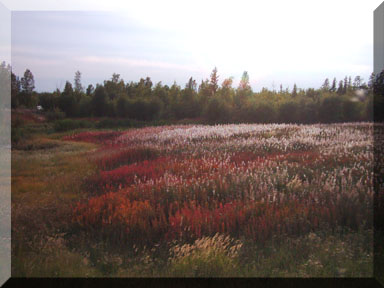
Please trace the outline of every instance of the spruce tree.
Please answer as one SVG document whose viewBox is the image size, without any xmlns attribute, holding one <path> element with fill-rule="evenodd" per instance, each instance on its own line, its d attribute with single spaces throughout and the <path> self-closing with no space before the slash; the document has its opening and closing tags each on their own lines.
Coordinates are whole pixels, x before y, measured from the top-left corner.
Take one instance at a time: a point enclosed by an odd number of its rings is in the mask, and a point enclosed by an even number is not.
<svg viewBox="0 0 384 288">
<path fill-rule="evenodd" d="M 338 90 L 337 88 L 337 93 L 340 95 L 344 94 L 344 89 L 343 82 L 341 79 L 339 82 Z"/>
<path fill-rule="evenodd" d="M 295 82 L 292 92 L 292 96 L 294 97 L 297 96 L 297 86 Z"/>
<path fill-rule="evenodd" d="M 330 89 L 331 92 L 336 92 L 336 87 L 337 83 L 336 85 L 337 81 L 336 78 L 334 78 L 332 84 L 331 88 Z"/>
<path fill-rule="evenodd" d="M 210 80 L 209 85 L 211 91 L 211 95 L 213 96 L 215 95 L 217 91 L 219 86 L 218 85 L 218 80 L 219 76 L 217 74 L 217 68 L 215 67 L 212 72 L 210 76 Z"/>
<path fill-rule="evenodd" d="M 329 80 L 330 79 L 326 78 L 322 86 L 322 90 L 328 91 L 330 89 Z"/>
</svg>

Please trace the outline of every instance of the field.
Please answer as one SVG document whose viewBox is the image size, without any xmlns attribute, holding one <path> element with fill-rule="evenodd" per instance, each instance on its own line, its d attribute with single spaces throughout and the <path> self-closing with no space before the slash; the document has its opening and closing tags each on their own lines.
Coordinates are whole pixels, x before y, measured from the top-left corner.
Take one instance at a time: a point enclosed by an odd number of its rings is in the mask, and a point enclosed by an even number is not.
<svg viewBox="0 0 384 288">
<path fill-rule="evenodd" d="M 124 130 L 81 130 L 62 133 L 39 133 L 12 151 L 12 276 L 86 276 L 149 277 L 156 276 L 229 277 L 371 277 L 373 273 L 373 238 L 374 126 L 370 123 L 341 124 L 296 125 L 290 124 L 246 124 L 209 126 L 197 125 L 176 125 Z"/>
</svg>

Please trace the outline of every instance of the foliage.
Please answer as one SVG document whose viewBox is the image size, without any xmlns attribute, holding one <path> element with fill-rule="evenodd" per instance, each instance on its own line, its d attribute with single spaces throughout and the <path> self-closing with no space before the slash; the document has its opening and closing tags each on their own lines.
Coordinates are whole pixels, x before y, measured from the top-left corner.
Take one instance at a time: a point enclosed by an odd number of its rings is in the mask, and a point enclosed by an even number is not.
<svg viewBox="0 0 384 288">
<path fill-rule="evenodd" d="M 48 121 L 52 121 L 59 120 L 65 118 L 65 113 L 63 112 L 58 108 L 54 108 L 54 109 L 49 111 L 46 113 L 46 117 Z"/>
<path fill-rule="evenodd" d="M 331 123 L 361 121 L 370 121 L 373 117 L 373 94 L 376 90 L 375 105 L 380 111 L 382 105 L 381 88 L 382 76 L 372 77 L 367 85 L 360 76 L 356 76 L 353 82 L 351 77 L 346 77 L 338 83 L 335 77 L 331 83 L 327 78 L 319 89 L 309 88 L 305 90 L 298 88 L 296 83 L 291 91 L 280 86 L 280 91 L 270 90 L 264 88 L 259 92 L 252 91 L 249 73 L 244 72 L 237 89 L 232 88 L 233 78 L 224 79 L 220 87 L 218 71 L 214 68 L 209 79 L 202 80 L 197 90 L 196 80 L 191 77 L 183 89 L 175 83 L 170 87 L 161 83 L 153 84 L 150 77 L 142 78 L 137 82 L 124 83 L 119 74 L 114 73 L 111 79 L 96 85 L 96 89 L 89 85 L 85 93 L 81 81 L 81 72 L 77 71 L 74 78 L 74 89 L 69 81 L 65 84 L 64 91 L 37 93 L 33 91 L 34 82 L 32 73 L 28 69 L 21 81 L 13 72 L 11 76 L 12 107 L 32 107 L 38 104 L 42 105 L 46 112 L 58 107 L 69 117 L 116 117 L 148 122 L 156 120 L 181 120 L 202 117 L 208 123 L 301 123 L 305 124 L 318 123 Z"/>
<path fill-rule="evenodd" d="M 365 136 L 372 128 L 370 124 L 330 125 L 320 128 L 281 124 L 274 125 L 171 126 L 153 127 L 131 130 L 127 132 L 83 132 L 64 139 L 102 143 L 106 146 L 100 151 L 101 155 L 94 158 L 100 171 L 86 179 L 84 187 L 93 196 L 88 201 L 77 204 L 74 210 L 73 223 L 75 228 L 110 241 L 116 245 L 122 241 L 138 245 L 136 235 L 145 235 L 140 244 L 151 245 L 174 240 L 191 241 L 218 233 L 230 235 L 234 237 L 250 239 L 262 245 L 273 238 L 280 241 L 287 236 L 293 237 L 326 228 L 336 229 L 340 227 L 356 230 L 369 227 L 373 224 L 368 207 L 372 207 L 372 190 L 362 185 L 373 182 L 366 161 L 372 152 L 364 143 Z M 354 143 L 355 147 L 367 147 L 361 150 L 343 150 L 346 143 Z M 140 212 L 145 205 L 145 212 Z"/>
<path fill-rule="evenodd" d="M 204 126 L 191 124 L 112 131 L 88 131 L 53 134 L 49 137 L 57 139 L 31 138 L 29 151 L 15 150 L 12 154 L 12 274 L 18 276 L 79 276 L 142 277 L 146 276 L 241 277 L 367 277 L 372 274 L 372 209 L 373 205 L 372 170 L 372 132 L 382 137 L 383 129 L 368 123 L 346 123 L 321 125 L 268 124 L 260 125 L 249 124 Z"/>
<path fill-rule="evenodd" d="M 58 120 L 54 122 L 54 130 L 58 132 L 60 132 L 72 130 L 82 128 L 91 128 L 95 125 L 92 122 L 84 120 L 62 119 L 64 120 Z"/>
</svg>

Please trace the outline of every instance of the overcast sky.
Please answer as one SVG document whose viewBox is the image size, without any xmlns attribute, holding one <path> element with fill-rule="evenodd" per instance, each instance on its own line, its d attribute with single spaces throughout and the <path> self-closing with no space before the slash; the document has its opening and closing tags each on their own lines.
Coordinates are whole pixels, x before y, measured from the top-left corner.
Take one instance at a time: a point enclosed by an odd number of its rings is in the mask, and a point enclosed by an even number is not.
<svg viewBox="0 0 384 288">
<path fill-rule="evenodd" d="M 294 83 L 303 88 L 320 86 L 326 78 L 361 75 L 366 81 L 373 69 L 373 10 L 381 4 L 382 0 L 360 1 L 343 0 L 321 1 L 205 1 L 121 1 L 117 0 L 101 1 L 82 1 L 81 6 L 73 1 L 50 1 L 2 1 L 12 12 L 12 71 L 21 76 L 27 67 L 35 75 L 35 83 L 37 91 L 51 91 L 57 88 L 63 89 L 66 80 L 72 81 L 77 70 L 81 71 L 83 85 L 99 83 L 111 77 L 112 73 L 119 73 L 126 82 L 136 81 L 149 75 L 153 81 L 170 85 L 175 81 L 183 87 L 191 76 L 199 81 L 208 77 L 213 68 L 217 66 L 220 81 L 233 75 L 236 86 L 244 70 L 248 71 L 253 89 L 257 91 L 264 87 L 277 89 L 280 84 L 291 89 Z M 67 11 L 73 9 L 85 11 Z"/>
</svg>

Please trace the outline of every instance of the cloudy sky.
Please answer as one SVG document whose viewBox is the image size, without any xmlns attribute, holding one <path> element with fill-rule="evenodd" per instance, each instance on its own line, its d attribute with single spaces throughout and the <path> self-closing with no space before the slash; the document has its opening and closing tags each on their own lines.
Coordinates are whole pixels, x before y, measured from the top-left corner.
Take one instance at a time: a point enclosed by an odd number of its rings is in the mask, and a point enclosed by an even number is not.
<svg viewBox="0 0 384 288">
<path fill-rule="evenodd" d="M 291 89 L 294 83 L 303 88 L 320 86 L 325 78 L 361 75 L 366 81 L 373 69 L 373 11 L 383 0 L 357 1 L 350 0 L 324 1 L 277 1 L 187 1 L 122 1 L 118 0 L 100 1 L 67 1 L 42 1 L 0 0 L 7 7 L 12 11 L 12 70 L 18 75 L 22 75 L 26 68 L 30 68 L 35 77 L 37 91 L 51 91 L 57 88 L 63 89 L 66 80 L 72 81 L 77 70 L 81 71 L 83 85 L 99 83 L 111 77 L 112 73 L 119 73 L 125 81 L 136 81 L 149 75 L 153 81 L 171 85 L 174 81 L 183 86 L 191 76 L 199 81 L 208 77 L 216 65 L 221 79 L 233 76 L 236 85 L 243 71 L 248 71 L 253 89 L 257 91 L 264 87 L 277 89 L 280 84 Z"/>
</svg>

